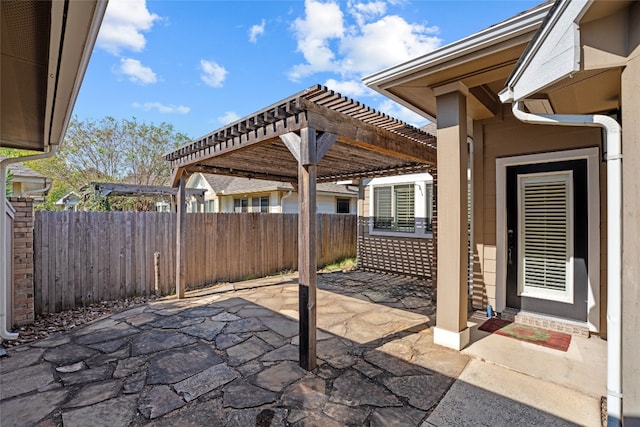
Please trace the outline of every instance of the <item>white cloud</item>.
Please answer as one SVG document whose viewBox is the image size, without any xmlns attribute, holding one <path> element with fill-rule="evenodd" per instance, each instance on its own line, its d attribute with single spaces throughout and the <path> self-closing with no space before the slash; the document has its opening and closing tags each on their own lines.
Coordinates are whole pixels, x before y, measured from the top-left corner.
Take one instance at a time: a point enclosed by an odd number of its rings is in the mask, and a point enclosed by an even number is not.
<svg viewBox="0 0 640 427">
<path fill-rule="evenodd" d="M 209 86 L 216 88 L 222 86 L 228 72 L 225 68 L 213 61 L 201 60 L 200 63 L 200 67 L 202 71 L 201 78 L 202 81 Z"/>
<path fill-rule="evenodd" d="M 130 81 L 144 85 L 156 83 L 158 81 L 157 76 L 150 67 L 143 66 L 139 60 L 129 58 L 120 58 L 120 66 L 118 71 L 128 77 Z"/>
<path fill-rule="evenodd" d="M 430 121 L 428 119 L 391 100 L 387 99 L 380 104 L 377 109 L 379 111 L 387 114 L 395 118 L 403 121 L 416 127 L 422 127 Z"/>
<path fill-rule="evenodd" d="M 344 39 L 341 44 L 340 49 L 344 57 L 341 68 L 347 72 L 359 74 L 371 73 L 402 62 L 435 49 L 441 45 L 442 40 L 435 35 L 437 28 L 409 23 L 399 16 L 390 15 L 368 24 L 363 25 L 357 35 Z"/>
<path fill-rule="evenodd" d="M 258 42 L 257 41 L 258 36 L 260 36 L 264 34 L 265 28 L 266 23 L 264 19 L 263 19 L 259 25 L 258 24 L 254 25 L 250 28 L 249 34 L 249 38 L 250 42 L 254 43 Z"/>
<path fill-rule="evenodd" d="M 366 3 L 349 1 L 348 5 L 349 13 L 355 18 L 357 23 L 361 26 L 366 22 L 372 19 L 385 14 L 387 9 L 385 2 L 381 1 L 377 1 Z"/>
<path fill-rule="evenodd" d="M 169 105 L 163 104 L 159 102 L 150 102 L 140 103 L 136 102 L 132 104 L 136 108 L 140 108 L 146 111 L 156 110 L 160 113 L 165 113 L 186 114 L 190 112 L 190 108 L 182 105 Z"/>
<path fill-rule="evenodd" d="M 136 52 L 143 50 L 146 44 L 146 40 L 143 32 L 149 31 L 152 27 L 155 21 L 161 19 L 158 15 L 150 13 L 146 6 L 146 0 L 110 0 L 105 13 L 97 40 L 97 46 L 115 55 L 119 55 L 122 50 L 130 50 Z"/>
<path fill-rule="evenodd" d="M 323 71 L 337 71 L 337 65 L 334 61 L 335 56 L 330 45 L 331 39 L 340 39 L 344 36 L 345 30 L 343 22 L 343 14 L 338 4 L 332 1 L 325 3 L 314 0 L 305 0 L 305 17 L 296 19 L 293 24 L 294 33 L 297 40 L 297 51 L 302 53 L 307 63 L 294 66 L 289 75 L 292 80 L 296 80 L 307 75 Z"/>
<path fill-rule="evenodd" d="M 232 111 L 226 111 L 223 116 L 221 116 L 216 119 L 220 124 L 225 125 L 232 123 L 240 119 L 241 117 L 236 113 Z"/>
<path fill-rule="evenodd" d="M 409 22 L 397 15 L 383 15 L 388 11 L 385 2 L 377 1 L 367 3 L 354 1 L 347 2 L 347 10 L 355 21 L 354 25 L 346 26 L 344 16 L 339 4 L 331 0 L 325 3 L 315 0 L 305 0 L 305 16 L 295 20 L 292 28 L 298 45 L 298 51 L 302 53 L 306 62 L 293 66 L 287 75 L 294 81 L 319 72 L 334 72 L 347 79 L 362 76 L 405 61 L 416 56 L 427 53 L 439 47 L 443 41 L 437 36 L 438 28 Z"/>
<path fill-rule="evenodd" d="M 370 94 L 374 93 L 361 82 L 356 80 L 338 81 L 334 79 L 328 79 L 324 85 L 330 89 L 339 93 L 345 96 L 351 97 L 355 97 L 362 96 L 366 94 Z"/>
</svg>

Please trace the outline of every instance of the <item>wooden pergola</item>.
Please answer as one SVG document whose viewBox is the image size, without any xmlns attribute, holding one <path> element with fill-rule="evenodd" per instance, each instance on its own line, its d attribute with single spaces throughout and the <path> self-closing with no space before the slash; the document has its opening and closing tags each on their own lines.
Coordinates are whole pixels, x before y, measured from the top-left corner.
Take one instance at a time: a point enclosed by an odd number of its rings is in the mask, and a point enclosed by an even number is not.
<svg viewBox="0 0 640 427">
<path fill-rule="evenodd" d="M 316 236 L 311 230 L 316 230 L 316 183 L 413 173 L 435 170 L 436 161 L 436 138 L 423 131 L 319 85 L 309 88 L 181 147 L 165 155 L 173 170 L 173 185 L 178 187 L 178 216 L 176 286 L 178 299 L 184 296 L 184 275 L 185 177 L 191 173 L 200 172 L 290 182 L 299 192 L 299 284 L 300 366 L 310 371 L 316 367 Z"/>
</svg>

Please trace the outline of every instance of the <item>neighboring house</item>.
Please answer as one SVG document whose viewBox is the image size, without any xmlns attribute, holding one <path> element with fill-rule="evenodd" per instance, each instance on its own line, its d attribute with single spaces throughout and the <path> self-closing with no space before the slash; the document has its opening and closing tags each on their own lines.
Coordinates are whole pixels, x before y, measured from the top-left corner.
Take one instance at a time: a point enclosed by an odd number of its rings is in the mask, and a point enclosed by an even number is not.
<svg viewBox="0 0 640 427">
<path fill-rule="evenodd" d="M 51 179 L 33 170 L 21 163 L 12 163 L 6 169 L 11 172 L 10 185 L 11 190 L 9 195 L 12 197 L 30 197 L 41 202 L 48 191 L 52 183 Z M 0 161 L 6 157 L 0 156 Z"/>
<path fill-rule="evenodd" d="M 71 191 L 66 194 L 56 201 L 55 200 L 54 205 L 59 207 L 61 210 L 70 211 L 74 211 L 77 209 L 76 204 L 81 200 L 81 196 L 75 192 Z"/>
<path fill-rule="evenodd" d="M 563 0 L 542 5 L 440 49 L 365 78 L 365 84 L 437 122 L 438 152 L 438 315 L 434 342 L 460 349 L 468 343 L 465 265 L 466 239 L 461 238 L 467 227 L 465 168 L 469 157 L 472 173 L 472 244 L 474 255 L 473 307 L 482 308 L 489 304 L 499 313 L 574 332 L 586 331 L 607 336 L 609 352 L 609 422 L 618 423 L 624 385 L 624 418 L 632 424 L 640 422 L 640 309 L 640 239 L 640 187 L 638 183 L 640 157 L 640 2 Z"/>
<path fill-rule="evenodd" d="M 186 187 L 193 189 L 205 189 L 204 205 L 200 205 L 196 200 L 189 201 L 187 212 L 254 212 L 277 213 L 298 213 L 297 193 L 290 183 L 201 173 L 195 173 L 187 180 Z M 358 186 L 329 183 L 322 183 L 317 185 L 317 213 L 333 214 L 338 213 L 357 213 Z"/>
</svg>

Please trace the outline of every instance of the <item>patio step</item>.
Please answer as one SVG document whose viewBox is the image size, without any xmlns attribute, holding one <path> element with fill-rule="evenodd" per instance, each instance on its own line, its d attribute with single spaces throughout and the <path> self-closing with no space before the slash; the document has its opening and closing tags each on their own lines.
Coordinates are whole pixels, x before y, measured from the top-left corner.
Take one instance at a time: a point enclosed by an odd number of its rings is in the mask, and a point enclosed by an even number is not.
<svg viewBox="0 0 640 427">
<path fill-rule="evenodd" d="M 568 320 L 546 315 L 507 308 L 501 314 L 501 318 L 513 322 L 559 332 L 563 332 L 573 335 L 589 338 L 591 334 L 586 323 Z"/>
</svg>

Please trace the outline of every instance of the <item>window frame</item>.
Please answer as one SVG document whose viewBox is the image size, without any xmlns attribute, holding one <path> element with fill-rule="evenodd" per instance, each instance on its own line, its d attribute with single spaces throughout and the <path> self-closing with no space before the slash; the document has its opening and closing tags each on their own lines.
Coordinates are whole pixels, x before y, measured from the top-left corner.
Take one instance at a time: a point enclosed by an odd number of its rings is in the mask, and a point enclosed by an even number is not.
<svg viewBox="0 0 640 427">
<path fill-rule="evenodd" d="M 336 213 L 339 214 L 350 214 L 351 212 L 351 199 L 349 198 L 337 197 L 336 200 Z M 347 211 L 345 212 L 340 212 L 340 204 L 343 203 L 343 205 L 346 201 L 346 205 Z"/>
<path fill-rule="evenodd" d="M 424 179 L 396 181 L 390 180 L 381 180 L 374 184 L 369 184 L 369 234 L 377 236 L 402 237 L 409 238 L 432 238 L 433 234 L 431 226 L 433 218 L 433 183 L 432 179 Z M 414 185 L 414 191 L 413 193 L 414 197 L 413 203 L 414 207 L 414 228 L 413 232 L 402 231 L 390 229 L 376 228 L 376 189 L 385 188 L 391 188 L 391 208 L 392 218 L 396 217 L 396 195 L 395 188 L 408 185 Z"/>
</svg>

